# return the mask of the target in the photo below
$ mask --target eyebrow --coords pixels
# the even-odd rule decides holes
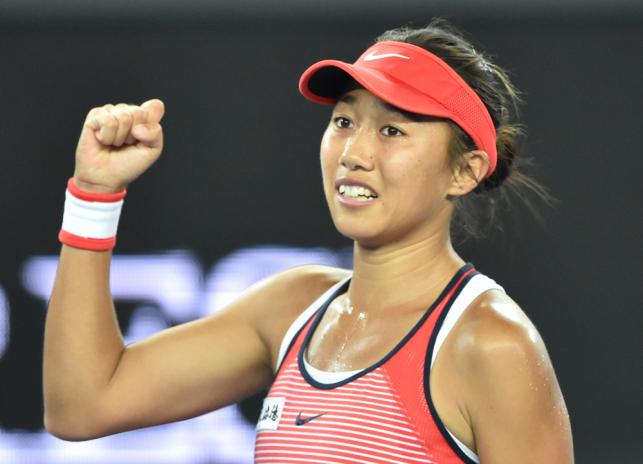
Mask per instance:
[[[404,118],[414,122],[428,122],[441,120],[441,118],[416,113],[407,111],[378,98],[378,104],[387,111],[388,111]],[[356,102],[357,98],[353,95],[345,93],[338,98],[337,102],[340,102],[348,104],[352,104]]]
[[[354,103],[356,101],[356,97],[355,96],[344,93],[337,99],[337,103],[341,102],[345,103],[350,104]]]

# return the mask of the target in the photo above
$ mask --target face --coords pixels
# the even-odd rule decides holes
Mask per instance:
[[[369,247],[379,247],[389,243],[410,240],[448,229],[452,205],[448,198],[453,182],[453,174],[448,164],[448,148],[452,129],[443,121],[418,122],[410,119],[366,90],[356,89],[345,94],[336,105],[322,140],[320,153],[325,194],[333,220],[339,232]]]

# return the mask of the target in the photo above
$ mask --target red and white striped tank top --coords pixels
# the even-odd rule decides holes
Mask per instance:
[[[312,368],[304,359],[309,340],[331,301],[348,289],[348,278],[328,290],[295,321],[287,333],[282,344],[276,378],[264,402],[258,423],[255,456],[255,463],[434,463],[443,464],[479,462],[477,456],[450,433],[437,415],[429,390],[429,378],[432,364],[441,345],[458,318],[475,298],[486,290],[503,289],[490,279],[476,272],[471,264],[467,264],[456,274],[424,315],[394,349],[378,362],[366,369],[345,373],[325,373]]]

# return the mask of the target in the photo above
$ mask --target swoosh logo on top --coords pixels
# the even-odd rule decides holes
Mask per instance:
[[[372,51],[362,59],[365,61],[371,61],[388,58],[396,58],[409,59],[411,58],[407,56],[394,53],[376,54],[376,51]]]
[[[300,411],[295,419],[295,425],[298,426],[304,425],[326,414],[326,412],[325,412],[315,415],[307,417],[301,417],[302,411]]]

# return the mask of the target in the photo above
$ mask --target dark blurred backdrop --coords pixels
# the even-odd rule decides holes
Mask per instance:
[[[636,463],[643,452],[640,354],[641,350],[641,164],[643,2],[615,1],[400,1],[396,2],[263,0],[245,1],[0,1],[0,124],[2,223],[0,239],[4,244],[0,269],[0,367],[0,436],[37,436],[42,427],[41,357],[45,302],[28,289],[23,272],[30,257],[56,255],[66,179],[72,174],[76,139],[88,108],[110,102],[140,102],[156,96],[166,101],[166,146],[162,160],[131,187],[121,223],[117,252],[124,255],[186,250],[205,270],[234,250],[259,245],[342,250],[350,244],[333,229],[322,197],[317,147],[330,110],[307,102],[296,92],[299,73],[315,60],[333,57],[352,61],[382,30],[405,24],[421,26],[434,16],[446,17],[467,31],[508,70],[527,101],[522,115],[530,133],[525,148],[537,161],[536,176],[550,188],[558,203],[542,210],[543,226],[522,211],[507,211],[505,233],[460,245],[461,253],[482,271],[498,280],[529,314],[545,339],[570,411],[578,463]],[[9,441],[0,442],[0,462],[18,462],[28,454],[11,454]]]

